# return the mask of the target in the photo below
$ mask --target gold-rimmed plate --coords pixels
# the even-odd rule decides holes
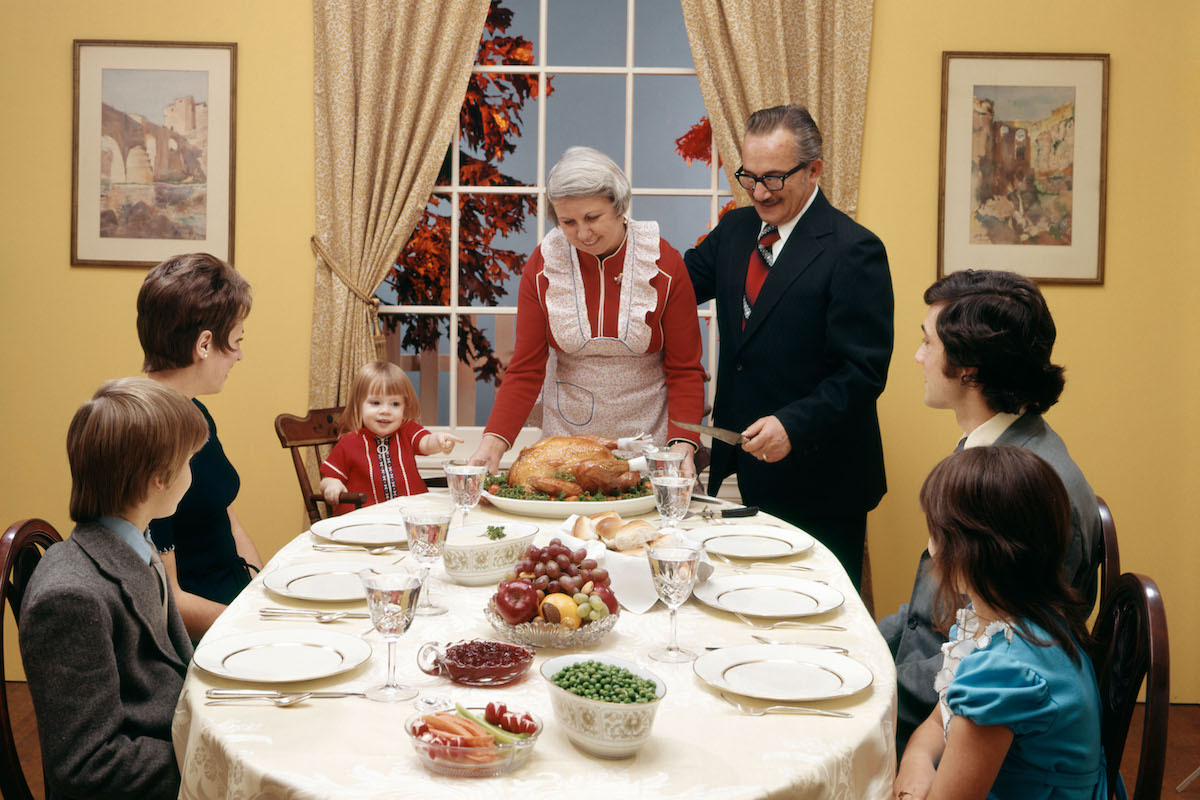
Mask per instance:
[[[844,603],[844,597],[840,591],[823,583],[805,578],[779,575],[756,574],[713,577],[694,586],[693,593],[698,600],[717,609],[752,616],[783,618],[795,618],[816,615],[838,608]]]
[[[265,588],[284,597],[322,602],[338,602],[365,601],[365,591],[358,573],[362,569],[376,566],[376,562],[361,560],[347,561],[316,561],[293,564],[276,569],[263,576],[263,584]]]
[[[800,702],[830,699],[852,695],[870,686],[874,677],[868,667],[850,657],[834,651],[800,645],[743,645],[710,651],[697,658],[693,666],[696,675],[715,688],[755,698],[775,701]]]
[[[396,510],[387,511],[368,510],[320,520],[311,526],[311,531],[315,537],[335,543],[368,547],[381,546],[407,546],[407,536],[401,512]]]
[[[206,639],[196,648],[193,660],[197,666],[214,675],[237,680],[268,683],[280,683],[309,680],[331,676],[350,670],[365,662],[371,656],[371,645],[359,637],[323,628],[303,628],[282,630],[256,631],[232,635],[213,640]]]
[[[796,554],[809,550],[816,543],[812,536],[801,530],[749,523],[728,525],[714,525],[695,528],[688,535],[703,543],[707,551],[732,558],[761,559],[779,558]]]

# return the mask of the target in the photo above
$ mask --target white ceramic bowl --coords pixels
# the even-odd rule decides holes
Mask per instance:
[[[448,575],[459,584],[474,586],[485,585],[497,582],[518,563],[522,560],[538,529],[535,524],[516,522],[470,524],[449,529],[443,552],[443,565]],[[487,538],[486,532],[489,527],[498,527],[504,530],[505,538],[494,540]]]
[[[650,737],[657,708],[666,691],[666,683],[654,673],[635,663],[622,659],[601,655],[576,654],[556,657],[543,662],[540,669],[549,687],[555,719],[575,745],[589,754],[604,758],[618,759],[633,756]],[[560,671],[575,663],[590,660],[624,668],[641,677],[656,683],[656,700],[646,703],[612,703],[581,697],[556,686],[551,679]]]

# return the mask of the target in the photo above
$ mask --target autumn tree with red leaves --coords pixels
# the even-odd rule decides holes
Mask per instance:
[[[459,148],[460,184],[476,186],[522,186],[527,184],[501,172],[497,165],[515,150],[523,127],[522,109],[526,101],[539,95],[537,75],[472,73],[458,118],[461,139],[480,159]],[[459,304],[496,305],[507,293],[503,285],[508,278],[520,274],[529,254],[501,248],[493,240],[524,230],[526,218],[536,213],[536,195],[462,194],[459,201]],[[420,221],[383,284],[396,292],[399,304],[422,305],[449,305],[450,197],[432,194]],[[476,65],[532,65],[533,45],[523,37],[504,35],[512,23],[513,11],[492,0],[479,46]],[[478,381],[496,380],[501,365],[487,336],[465,315],[459,315],[458,360],[473,365]],[[402,349],[414,352],[436,348],[447,320],[439,315],[397,314],[383,317],[390,330],[403,327]],[[451,155],[448,148],[436,184],[451,184]]]

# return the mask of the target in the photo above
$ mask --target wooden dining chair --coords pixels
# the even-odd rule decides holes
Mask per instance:
[[[41,519],[27,519],[16,522],[7,529],[0,541],[0,636],[0,678],[4,668],[4,637],[3,612],[5,607],[10,608],[19,626],[21,605],[28,582],[43,554],[51,545],[62,540],[53,526]],[[5,798],[33,798],[33,794],[20,763],[11,721],[6,686],[0,688],[0,794]]]
[[[1109,798],[1114,797],[1129,726],[1141,686],[1145,681],[1145,713],[1136,779],[1130,800],[1147,800],[1160,797],[1164,774],[1169,703],[1169,653],[1166,617],[1161,595],[1154,580],[1139,574],[1127,573],[1114,580],[1104,599],[1093,630],[1094,643],[1092,657],[1099,683],[1102,704],[1101,737],[1107,763]]]
[[[1109,506],[1101,497],[1097,496],[1097,502],[1102,528],[1102,536],[1098,544],[1100,550],[1097,560],[1100,569],[1099,592],[1097,607],[1101,606],[1111,590],[1113,584],[1121,574],[1120,565],[1119,549],[1115,524]]]
[[[305,452],[310,453],[317,465],[322,461],[339,438],[338,420],[343,410],[340,406],[335,408],[312,409],[303,417],[284,413],[275,418],[275,429],[282,447],[290,450],[298,482],[310,523],[315,523],[332,512],[321,493],[314,491],[308,468],[305,462]],[[361,507],[365,499],[363,493],[342,493],[340,502],[353,504],[356,508]],[[328,514],[323,515],[318,504],[325,505]]]

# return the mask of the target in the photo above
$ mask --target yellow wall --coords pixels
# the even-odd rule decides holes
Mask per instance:
[[[1186,415],[1200,393],[1194,308],[1200,307],[1200,279],[1187,270],[1191,249],[1180,236],[1200,214],[1195,137],[1200,74],[1192,38],[1200,22],[1200,9],[1189,0],[1143,4],[1132,13],[1127,4],[1082,0],[994,3],[877,1],[859,218],[883,238],[891,256],[896,293],[897,356],[882,407],[891,490],[870,522],[877,606],[881,613],[905,599],[925,535],[915,499],[921,480],[957,437],[952,418],[922,407],[920,373],[910,360],[924,308],[919,295],[935,276],[940,54],[943,49],[1111,52],[1107,284],[1046,290],[1061,332],[1055,357],[1068,367],[1068,391],[1049,416],[1095,487],[1112,505],[1121,535],[1123,566],[1157,579],[1170,613],[1174,651],[1173,699],[1200,702],[1196,625],[1188,612],[1199,605],[1197,538],[1185,524],[1184,494],[1200,482],[1195,435]],[[300,518],[292,471],[272,432],[274,415],[306,406],[312,260],[307,243],[313,222],[311,6],[283,0],[213,0],[188,19],[159,3],[137,2],[113,9],[82,0],[32,4],[0,30],[0,106],[7,116],[0,137],[5,192],[0,193],[0,361],[4,376],[0,414],[6,462],[0,482],[0,519],[43,516],[66,531],[68,477],[63,444],[66,423],[78,404],[106,378],[135,374],[140,364],[132,305],[144,271],[69,266],[71,40],[75,37],[235,41],[239,43],[236,264],[256,287],[255,307],[247,325],[246,360],[236,368],[222,395],[209,399],[224,444],[244,480],[237,511],[267,557],[296,532]]]
[[[881,236],[889,251],[896,293],[897,350],[881,407],[890,491],[869,524],[878,614],[892,610],[909,595],[916,558],[927,538],[915,500],[922,479],[960,436],[951,414],[923,408],[920,370],[912,361],[925,308],[920,295],[936,274],[941,51],[949,50],[1110,52],[1111,56],[1109,127],[1106,278],[1104,287],[1047,287],[1045,293],[1060,331],[1054,358],[1067,367],[1067,386],[1061,401],[1047,416],[1096,490],[1112,507],[1120,538],[1123,570],[1145,573],[1157,580],[1168,612],[1172,653],[1172,699],[1200,702],[1198,628],[1193,611],[1200,606],[1200,544],[1185,504],[1200,479],[1192,414],[1199,396],[1196,303],[1200,289],[1190,232],[1200,211],[1196,133],[1200,118],[1194,98],[1200,90],[1200,65],[1194,39],[1200,20],[1200,8],[1190,0],[1141,4],[1084,1],[983,3],[877,0],[858,219]]]

